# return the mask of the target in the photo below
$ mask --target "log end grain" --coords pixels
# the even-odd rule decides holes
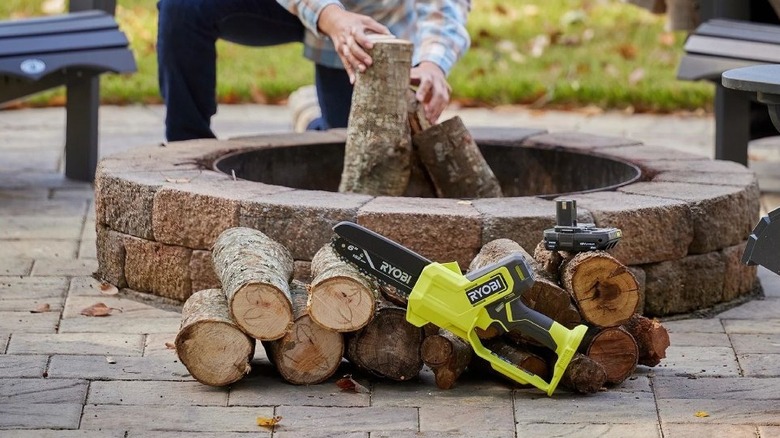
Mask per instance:
[[[250,362],[254,349],[254,342],[235,326],[225,323],[205,323],[201,322],[188,326],[177,335],[175,342],[176,350],[180,360],[195,379],[204,384],[212,386],[226,386],[239,380],[251,371]]]
[[[357,330],[365,326],[371,319],[375,310],[376,294],[363,284],[348,277],[332,277],[317,284],[316,287],[312,287],[309,302],[309,314],[314,321],[322,326],[338,332],[349,332]]]
[[[293,384],[304,385],[320,383],[332,376],[338,368],[344,353],[344,342],[342,334],[322,327],[315,323],[307,315],[296,320],[293,329],[280,339],[266,344],[270,354],[279,372],[286,381]]]
[[[265,284],[250,283],[244,286],[234,294],[230,303],[230,313],[233,319],[239,327],[252,337],[259,340],[272,340],[280,338],[289,330],[293,319],[292,308],[289,296],[275,287]]]

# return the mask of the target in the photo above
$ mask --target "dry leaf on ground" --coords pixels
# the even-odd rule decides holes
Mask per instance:
[[[269,428],[273,429],[282,419],[281,415],[269,418],[267,417],[257,417],[256,421],[258,426]]]
[[[41,303],[33,310],[30,311],[30,313],[43,313],[51,311],[50,306],[48,303]]]
[[[351,377],[351,375],[347,375],[340,379],[336,382],[337,386],[343,391],[350,391],[358,393],[370,393],[370,391],[364,386],[360,384]]]
[[[118,288],[106,282],[101,282],[100,286],[100,290],[101,294],[108,295],[115,295],[119,292]]]
[[[81,315],[93,317],[101,317],[110,316],[113,310],[118,310],[113,308],[112,308],[101,302],[98,302],[84,309],[80,313]]]

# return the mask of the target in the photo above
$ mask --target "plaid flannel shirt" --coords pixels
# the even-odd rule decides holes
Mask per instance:
[[[414,43],[413,66],[425,61],[435,62],[447,74],[470,45],[470,39],[465,26],[468,13],[470,9],[470,0],[378,0],[372,1],[358,0],[277,0],[281,5],[300,18],[307,30],[304,42],[304,55],[315,63],[336,68],[344,68],[329,38],[317,30],[317,23],[320,13],[328,5],[335,4],[349,11],[369,16],[388,27],[397,38],[408,40]]]

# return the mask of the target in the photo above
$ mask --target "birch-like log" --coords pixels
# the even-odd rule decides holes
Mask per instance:
[[[501,197],[502,193],[500,185],[492,170],[486,161],[475,141],[459,117],[455,117],[433,126],[412,137],[415,148],[419,155],[433,182],[439,197],[456,198],[478,198]]]
[[[402,196],[406,190],[409,181],[412,150],[406,95],[409,85],[413,45],[408,41],[376,35],[373,48],[368,51],[374,63],[364,72],[358,73],[353,92],[345,146],[345,158],[339,191],[373,195]]]
[[[293,280],[291,284],[291,295],[294,317],[294,321],[290,330],[282,338],[272,341],[263,341],[269,358],[286,381],[293,384],[306,385],[319,383],[331,377],[337,370],[344,353],[344,342],[342,334],[323,327],[315,323],[307,312],[306,306],[308,295],[305,284]]]
[[[329,242],[319,250],[312,259],[311,269],[313,278],[309,290],[308,313],[313,320],[322,326],[338,332],[350,332],[355,331],[365,326],[373,316],[378,295],[378,286],[375,281],[370,280],[355,267],[341,260]]]
[[[272,340],[281,338],[288,330],[293,320],[289,286],[293,271],[293,260],[289,251],[282,245],[257,230],[243,227],[229,228],[221,233],[215,242],[212,253],[215,270],[221,281],[222,287],[227,299],[231,317],[247,334],[259,340]]]
[[[230,318],[224,293],[218,289],[207,289],[192,294],[183,305],[181,327],[175,339],[175,346],[178,358],[196,380],[204,384],[214,386],[226,386],[239,380],[250,371],[250,365],[255,349],[255,340],[245,334]]]

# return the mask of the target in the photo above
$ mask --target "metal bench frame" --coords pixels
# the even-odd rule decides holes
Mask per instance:
[[[13,54],[8,58],[14,61],[21,71],[0,71],[0,103],[16,99],[59,86],[66,85],[65,177],[88,182],[93,182],[98,158],[98,112],[100,101],[100,75],[106,72],[127,73],[136,71],[135,62],[124,35],[118,28],[99,34],[120,41],[124,39],[124,48],[107,51],[94,50],[81,52],[69,51],[68,44],[69,32],[65,27],[61,32],[37,37],[34,45],[40,52],[39,57],[28,52],[18,59]],[[69,13],[60,17],[70,19],[105,19],[105,13],[113,17],[117,0],[70,0]],[[53,33],[52,26],[59,17],[0,22],[0,30],[5,23],[9,32],[13,32],[13,26],[40,25],[43,35],[46,29]],[[50,71],[36,73],[38,58],[46,59],[48,64],[53,65]],[[27,68],[20,66],[19,60],[28,61]],[[58,53],[68,54],[59,58]]]

